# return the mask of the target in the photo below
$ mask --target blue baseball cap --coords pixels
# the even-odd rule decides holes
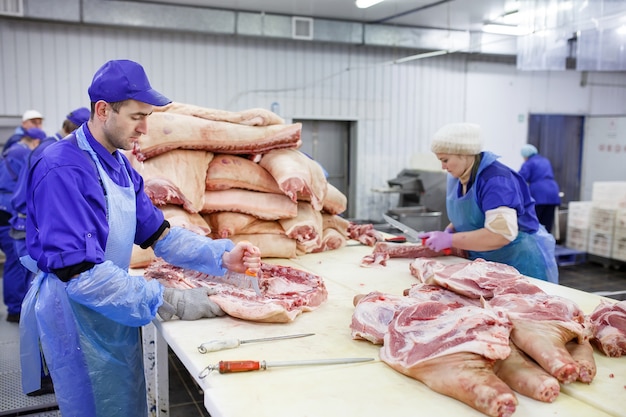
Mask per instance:
[[[88,121],[90,117],[90,110],[84,107],[81,107],[70,112],[65,118],[74,124],[74,125],[79,126]]]
[[[39,139],[42,140],[46,138],[47,136],[45,132],[42,129],[36,128],[25,129],[25,136],[35,139]]]
[[[152,88],[149,82],[146,74],[142,66],[134,61],[126,60],[112,60],[105,63],[95,74],[88,92],[91,102],[95,102],[102,100],[111,103],[131,99],[156,106],[164,106],[172,101]]]

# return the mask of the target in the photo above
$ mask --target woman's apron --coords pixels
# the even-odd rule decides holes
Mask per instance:
[[[500,249],[488,251],[468,251],[470,260],[481,258],[490,261],[507,264],[516,268],[521,274],[552,282],[558,283],[558,271],[554,255],[554,249],[550,250],[550,245],[554,248],[554,238],[540,225],[539,230],[532,234],[520,231],[516,239]],[[447,186],[447,212],[450,220],[457,232],[473,231],[484,227],[485,216],[478,204],[478,198],[476,194],[476,184],[483,170],[499,158],[491,152],[484,152],[476,176],[474,184],[465,195],[459,197],[458,189],[460,185],[459,180],[449,175]]]
[[[39,349],[40,344],[55,387],[55,392],[60,411],[64,417],[148,416],[142,353],[139,328],[124,325],[111,320],[86,306],[74,302],[67,295],[66,284],[53,274],[40,272],[34,281],[24,301],[20,326],[22,349],[22,381],[24,392],[31,392],[39,388],[41,363]],[[98,172],[105,194],[109,231],[104,257],[125,271],[129,266],[136,227],[136,206],[134,189],[129,177],[129,187],[119,186],[107,175],[96,154],[89,144],[81,127],[75,131],[78,146],[89,154]],[[125,169],[122,159],[118,154],[120,165]],[[106,280],[107,276],[96,277]]]

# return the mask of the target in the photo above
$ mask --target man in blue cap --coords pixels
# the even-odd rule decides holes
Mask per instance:
[[[45,139],[46,135],[44,131],[38,128],[31,128],[26,130],[19,140],[5,150],[0,158],[0,248],[5,254],[5,262],[3,274],[3,291],[4,301],[8,309],[7,322],[19,322],[22,301],[26,293],[28,282],[29,271],[19,262],[19,256],[15,250],[13,240],[10,236],[10,220],[14,213],[10,202],[16,187],[20,175],[31,151],[37,147],[42,139]]]
[[[26,110],[22,116],[22,121],[21,125],[16,128],[13,134],[5,143],[2,150],[3,152],[15,143],[19,141],[24,135],[26,130],[34,128],[42,129],[43,123],[43,115],[39,111],[35,110]]]
[[[141,64],[127,60],[114,60],[106,63],[97,71],[88,90],[91,103],[91,118],[67,138],[51,145],[34,161],[27,180],[26,238],[28,251],[40,270],[24,300],[20,324],[21,336],[20,340],[23,390],[27,393],[39,389],[42,354],[51,373],[60,413],[65,417],[80,416],[123,416],[146,417],[148,413],[139,328],[154,319],[157,312],[166,320],[174,314],[183,319],[195,319],[225,314],[207,295],[215,293],[206,288],[183,290],[166,289],[157,281],[129,275],[128,270],[133,244],[153,248],[156,255],[175,265],[214,275],[223,275],[227,270],[242,273],[248,269],[254,273],[260,268],[260,251],[250,243],[234,243],[227,239],[212,240],[179,227],[171,227],[144,192],[143,180],[119,149],[131,150],[142,134],[147,134],[147,121],[154,107],[168,104],[170,100],[152,88]]]

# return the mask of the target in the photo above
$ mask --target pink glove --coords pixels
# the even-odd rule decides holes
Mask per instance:
[[[422,237],[420,234],[420,238],[426,238],[425,245],[431,249],[437,252],[443,251],[452,247],[452,240],[453,234],[445,232],[436,231],[426,233]]]

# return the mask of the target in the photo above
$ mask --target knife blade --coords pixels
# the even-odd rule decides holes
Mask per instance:
[[[383,214],[383,218],[387,223],[401,231],[416,241],[420,241],[419,235],[424,232],[418,232],[414,229],[400,222],[385,214]]]
[[[242,372],[265,370],[271,367],[306,366],[344,364],[365,362],[374,361],[374,358],[335,358],[331,359],[302,360],[292,361],[277,361],[273,362],[248,360],[238,361],[221,361],[217,364],[210,365],[201,371],[199,378],[203,379],[213,371],[219,371],[220,374]]]
[[[221,339],[212,340],[204,343],[198,346],[198,351],[201,353],[211,352],[239,347],[241,344],[263,342],[280,340],[298,338],[311,336],[315,333],[306,333],[304,334],[296,334],[279,336],[251,339],[246,339],[242,340],[237,338]]]

